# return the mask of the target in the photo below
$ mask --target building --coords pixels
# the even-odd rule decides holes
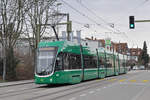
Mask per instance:
[[[127,55],[129,51],[128,46],[128,44],[126,43],[116,43],[112,42],[113,47],[115,51],[122,54]]]
[[[112,41],[110,41],[110,47],[108,48],[106,46],[106,42],[105,44],[106,40],[104,39],[96,39],[95,37],[95,40],[92,36],[91,38],[86,38],[86,40],[89,40],[98,41],[98,47],[101,47],[105,48],[110,49],[110,51],[113,51],[114,49],[114,51],[125,55],[129,54],[129,50],[128,45],[127,43],[116,43]]]
[[[130,52],[131,56],[140,56],[142,52],[142,49],[140,48],[130,48]]]
[[[128,49],[130,50],[130,59],[132,63],[137,64],[139,56],[141,55],[142,51],[142,49],[140,48],[132,48]]]

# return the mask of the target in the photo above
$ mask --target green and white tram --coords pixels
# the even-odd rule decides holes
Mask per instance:
[[[82,81],[98,78],[103,78],[109,76],[117,75],[121,74],[126,73],[126,57],[127,56],[116,53],[99,49],[94,49],[87,46],[83,46],[72,42],[66,41],[57,41],[53,42],[40,42],[38,46],[37,55],[36,65],[35,76],[35,83],[38,84],[66,84],[64,83],[72,84],[79,83]]]

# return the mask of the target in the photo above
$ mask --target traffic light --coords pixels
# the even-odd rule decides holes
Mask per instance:
[[[135,27],[134,20],[134,16],[129,16],[129,27],[130,29],[134,29]]]

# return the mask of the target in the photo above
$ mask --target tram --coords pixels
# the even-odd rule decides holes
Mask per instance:
[[[104,78],[110,76],[123,74],[127,72],[126,64],[127,58],[127,56],[121,54],[108,51],[103,49],[97,48],[92,48],[88,46],[84,45],[79,45],[79,44],[68,41],[54,41],[52,42],[40,42],[38,46],[36,61],[35,78],[35,83],[38,84],[74,84],[79,83],[83,81],[88,80],[99,78]]]

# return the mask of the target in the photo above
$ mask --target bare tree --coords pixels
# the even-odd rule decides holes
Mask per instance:
[[[1,28],[0,37],[0,42],[2,45],[4,53],[3,68],[3,78],[5,81],[5,75],[8,75],[9,77],[9,74],[13,76],[11,77],[15,77],[12,75],[16,74],[14,72],[14,65],[13,48],[17,40],[21,34],[23,29],[24,17],[26,13],[24,13],[28,10],[24,8],[24,7],[26,0],[0,0],[0,24]],[[7,63],[7,67],[6,69],[6,65]],[[6,70],[8,70],[7,72],[6,74]],[[9,59],[6,58],[10,57],[9,58]]]
[[[26,36],[28,37],[30,46],[34,47],[33,48],[33,52],[34,51],[37,45],[37,39],[38,41],[37,37],[42,37],[45,32],[47,28],[47,25],[45,24],[54,23],[52,22],[54,18],[53,14],[56,13],[55,6],[56,0],[28,0],[28,6],[30,9],[27,14],[25,23],[26,27],[25,37]]]

